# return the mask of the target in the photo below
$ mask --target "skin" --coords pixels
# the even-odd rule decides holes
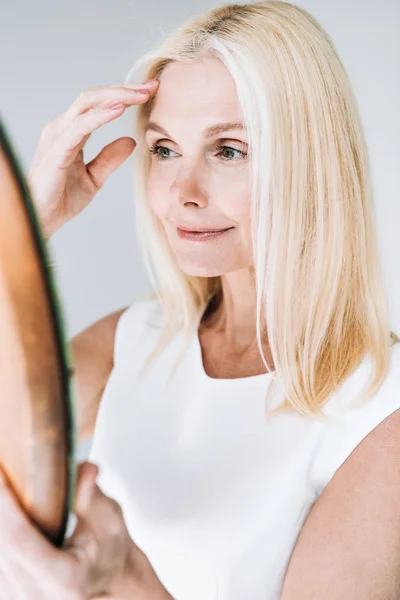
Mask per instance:
[[[161,146],[152,157],[147,190],[149,203],[161,221],[180,268],[186,274],[204,277],[221,276],[223,294],[222,301],[217,310],[207,321],[202,322],[199,332],[205,370],[212,377],[242,377],[266,372],[256,343],[254,265],[252,255],[250,219],[250,192],[248,142],[246,131],[235,126],[207,138],[204,131],[211,126],[226,122],[241,123],[241,118],[234,80],[222,62],[214,58],[206,58],[195,64],[173,63],[167,66],[160,78],[160,88],[152,101],[149,121],[162,127],[169,136],[148,128],[145,141],[150,149],[153,144]],[[177,231],[178,224],[189,227],[232,228],[223,235],[201,242],[179,238]],[[269,367],[274,368],[266,336],[262,342]],[[229,146],[223,150],[217,149],[218,145]]]

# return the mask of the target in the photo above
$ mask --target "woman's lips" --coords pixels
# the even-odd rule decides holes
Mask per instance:
[[[232,228],[223,229],[219,230],[197,231],[190,231],[178,228],[177,226],[177,232],[179,237],[183,239],[194,241],[204,241],[218,237],[220,237]]]

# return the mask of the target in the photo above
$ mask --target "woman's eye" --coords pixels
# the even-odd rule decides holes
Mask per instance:
[[[157,144],[153,144],[149,150],[150,152],[154,154],[155,158],[160,160],[164,160],[169,157],[164,154],[164,152],[159,154],[159,150],[170,152],[174,152],[173,151],[166,147]]]
[[[232,162],[246,157],[247,153],[238,149],[228,146],[224,145],[220,145],[216,147],[216,149],[222,151],[216,156],[220,156],[223,161],[228,162]],[[157,144],[153,144],[149,150],[153,154],[157,160],[165,160],[172,157],[167,153],[174,152],[167,147]],[[237,153],[235,158],[235,153]]]
[[[222,160],[229,161],[233,160],[237,160],[241,158],[245,158],[247,155],[246,153],[238,149],[234,148],[225,145],[221,145],[216,148],[219,150],[221,150],[221,154],[226,151],[228,152],[228,155],[222,155]],[[235,152],[239,154],[236,159],[232,156],[231,152],[235,153]]]

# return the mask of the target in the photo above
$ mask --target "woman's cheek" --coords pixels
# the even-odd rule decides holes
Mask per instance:
[[[167,197],[162,185],[153,177],[149,177],[147,184],[147,199],[151,209],[159,218],[163,218],[165,215],[167,206]]]
[[[219,193],[217,197],[220,198],[219,207],[218,207],[220,211],[233,221],[239,224],[245,225],[250,221],[251,213],[251,199],[249,190],[246,185],[230,185],[229,187],[225,187],[224,191]]]

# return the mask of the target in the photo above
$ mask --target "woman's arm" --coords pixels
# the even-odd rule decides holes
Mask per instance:
[[[73,365],[76,388],[77,432],[78,444],[92,436],[100,401],[105,387],[113,366],[113,357],[116,327],[120,316],[128,307],[123,307],[101,318],[74,336],[69,342]]]
[[[323,491],[307,517],[291,556],[284,583],[281,600],[398,600],[400,596],[400,409],[398,409],[372,430],[352,452]]]

